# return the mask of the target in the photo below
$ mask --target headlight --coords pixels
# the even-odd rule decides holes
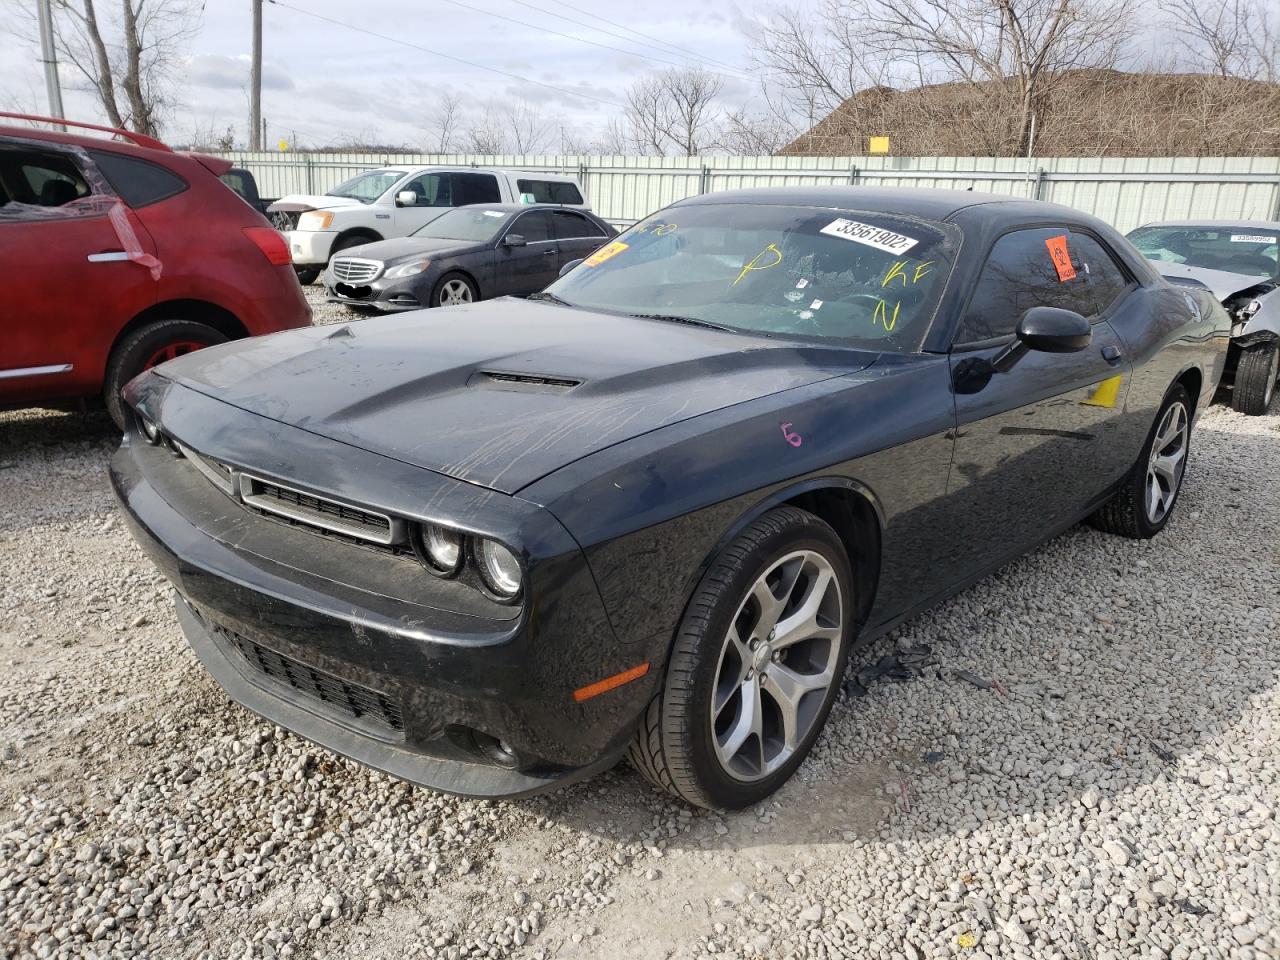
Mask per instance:
[[[427,523],[420,527],[415,538],[414,547],[421,562],[436,573],[447,576],[453,575],[460,569],[463,558],[463,536],[457,532],[438,525]]]
[[[298,219],[297,226],[298,231],[319,231],[327,229],[333,221],[333,213],[326,211],[309,211],[301,214]]]
[[[432,262],[428,259],[421,259],[412,261],[394,266],[386,271],[385,276],[388,279],[401,278],[421,273],[427,270]]]
[[[1255,298],[1245,305],[1242,312],[1246,315],[1251,316],[1260,311],[1262,305],[1260,301]]]
[[[503,599],[512,599],[517,596],[521,588],[522,570],[518,559],[508,548],[492,540],[482,539],[477,541],[477,563],[481,576],[485,583],[494,594]]]
[[[142,432],[149,443],[153,445],[158,445],[161,441],[161,433],[157,424],[145,415],[139,412],[138,417]]]

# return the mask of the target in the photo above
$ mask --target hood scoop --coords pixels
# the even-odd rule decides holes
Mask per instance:
[[[468,386],[522,392],[555,393],[565,393],[580,385],[583,381],[579,379],[547,375],[495,370],[478,370],[468,380]]]

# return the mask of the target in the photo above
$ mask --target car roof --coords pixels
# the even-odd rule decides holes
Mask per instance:
[[[551,181],[576,182],[576,178],[571,175],[520,170],[510,168],[482,167],[459,165],[439,164],[413,165],[388,163],[378,167],[370,168],[367,172],[378,170],[388,170],[407,173],[436,171],[468,173],[490,173],[525,177]]]
[[[928,188],[903,188],[836,186],[812,186],[808,187],[754,188],[703,194],[680,201],[678,205],[727,203],[744,204],[809,206],[902,215],[933,220],[947,220],[963,210],[975,212],[979,218],[1032,218],[1037,216],[1086,221],[1093,220],[1079,211],[1061,205],[1014,196],[979,192]]]
[[[544,203],[483,203],[479,204],[469,204],[455,209],[500,211],[507,213],[512,213],[535,209],[564,210],[582,214],[591,215],[590,211],[583,210],[575,205]]]
[[[1157,221],[1144,224],[1141,227],[1167,227],[1240,228],[1259,228],[1273,230],[1280,230],[1280,221],[1267,221],[1244,218],[1237,219],[1205,219],[1171,220]]]

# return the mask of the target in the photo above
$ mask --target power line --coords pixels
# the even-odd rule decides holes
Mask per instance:
[[[563,0],[558,0],[559,4],[578,13],[628,32],[653,43],[640,44],[669,53],[664,47],[683,55],[689,56],[713,66],[718,69],[723,68],[734,71],[735,75],[742,76],[739,68],[734,66],[634,29],[625,25],[590,12]],[[570,22],[576,22],[571,18],[537,6],[523,0],[511,0],[515,3]],[[634,43],[639,42],[628,37],[597,27],[590,27],[601,33]],[[654,43],[662,45],[654,48]]]
[[[616,109],[620,106],[618,102],[531,79],[496,68],[458,57],[454,55],[418,45],[401,38],[379,33],[369,29],[332,18],[279,0],[264,0],[273,5],[349,30],[403,46],[425,53],[521,82],[541,87],[564,95],[583,99]]]
[[[594,46],[634,57],[642,56],[675,67],[687,66],[683,63],[655,57],[651,54],[640,54],[633,50],[628,50],[585,38],[564,33],[539,25],[473,6],[460,0],[444,0],[442,1],[467,10],[488,16],[569,40]],[[541,10],[539,12],[557,16],[549,11]],[[628,42],[636,43],[629,39]]]

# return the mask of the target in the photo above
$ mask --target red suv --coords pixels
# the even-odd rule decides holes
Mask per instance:
[[[111,133],[116,139],[0,124],[0,261],[7,277],[3,329],[0,333],[0,409],[101,398],[117,424],[124,425],[120,388],[139,372],[167,359],[226,340],[310,325],[310,311],[297,281],[285,242],[264,217],[218,180],[232,165],[218,158],[175,152],[157,140],[122,130],[0,112],[0,118],[40,121]]]

